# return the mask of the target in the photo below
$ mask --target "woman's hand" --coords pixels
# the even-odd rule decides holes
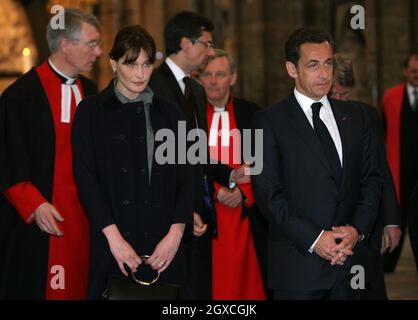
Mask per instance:
[[[115,224],[113,224],[103,229],[102,231],[105,235],[108,241],[111,252],[117,263],[122,273],[126,276],[128,276],[123,264],[129,265],[128,266],[134,274],[142,261],[135,251],[127,241],[123,238]]]
[[[167,269],[169,265],[170,265],[176,254],[184,232],[185,224],[173,224],[170,229],[168,233],[157,245],[152,255],[148,258],[147,262],[152,268],[160,273]]]

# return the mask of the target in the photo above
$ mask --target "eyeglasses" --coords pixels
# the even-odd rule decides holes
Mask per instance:
[[[79,40],[81,39],[71,39],[72,42],[80,42],[84,45],[88,47],[88,48],[92,50],[99,46],[101,46],[102,42],[99,40],[94,40],[87,42],[82,42]]]
[[[194,45],[195,43],[199,43],[203,44],[206,48],[207,49],[215,48],[214,47],[214,43],[210,41],[207,41],[207,42],[197,39],[191,39],[192,44]]]
[[[218,80],[226,78],[228,75],[227,73],[222,71],[218,71],[214,73],[205,71],[203,71],[200,76],[205,79],[210,78],[214,76]]]

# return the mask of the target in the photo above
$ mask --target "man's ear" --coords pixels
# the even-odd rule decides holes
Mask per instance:
[[[237,80],[237,72],[234,72],[231,77],[230,85],[231,87],[234,86]]]
[[[286,61],[286,69],[290,77],[294,78],[294,79],[298,77],[297,67],[291,62],[290,61]]]
[[[190,46],[192,44],[189,38],[185,37],[182,37],[180,40],[180,47],[182,50],[186,50],[187,52],[187,50]]]
[[[71,41],[70,40],[66,38],[62,38],[61,42],[60,40],[59,46],[63,52],[66,52],[68,47],[71,45]]]

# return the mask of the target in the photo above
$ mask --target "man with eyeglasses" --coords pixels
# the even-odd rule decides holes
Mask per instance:
[[[206,98],[204,90],[195,80],[190,77],[191,73],[198,70],[209,57],[214,55],[212,32],[214,28],[213,23],[205,17],[193,12],[183,11],[172,17],[165,27],[164,37],[167,59],[154,71],[149,84],[154,93],[177,105],[185,113],[187,120],[187,131],[199,127],[207,132],[206,117]],[[185,248],[190,268],[190,285],[187,291],[182,294],[184,298],[201,299],[210,299],[211,279],[208,258],[211,253],[210,245],[211,241],[211,232],[206,232],[208,227],[213,233],[216,229],[214,215],[214,207],[210,189],[212,185],[211,180],[214,179],[224,186],[231,186],[235,184],[249,181],[249,177],[244,175],[244,166],[234,170],[224,165],[207,165],[199,164],[194,167],[194,188],[195,192],[191,200],[194,204],[194,215],[193,236],[189,233],[190,238],[185,240]],[[189,236],[186,229],[185,237]]]
[[[46,35],[51,54],[46,61],[23,75],[7,88],[0,99],[0,191],[7,201],[2,201],[0,211],[0,299],[85,299],[89,264],[89,223],[79,199],[72,172],[71,127],[76,107],[83,97],[97,92],[95,85],[88,79],[78,74],[82,72],[89,72],[102,51],[100,44],[99,22],[93,15],[87,14],[78,9],[67,8],[65,12],[65,29],[54,28],[52,23],[48,23]]]

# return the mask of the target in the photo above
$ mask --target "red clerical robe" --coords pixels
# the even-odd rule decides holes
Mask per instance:
[[[215,202],[218,236],[212,240],[212,300],[258,300],[265,299],[265,295],[262,278],[256,254],[248,216],[242,218],[242,209],[241,205],[234,208],[228,208],[216,200],[216,195],[221,186],[215,182]],[[214,106],[208,102],[207,114],[209,133],[209,148],[210,158],[219,160],[223,163],[233,168],[239,167],[241,154],[240,137],[235,120],[233,100],[231,98],[226,111],[221,112],[214,112]],[[244,198],[243,205],[250,207],[254,205],[254,199],[251,184],[238,185]],[[227,129],[227,133],[222,136],[221,132],[222,128]]]
[[[385,118],[386,128],[386,150],[387,160],[394,180],[398,202],[400,200],[401,169],[400,171],[401,163],[400,155],[401,127],[401,118],[403,98],[405,91],[405,84],[400,84],[388,90],[383,97],[383,105],[382,110]]]
[[[52,194],[52,203],[64,219],[63,223],[56,222],[64,235],[61,237],[49,236],[49,248],[46,291],[45,296],[47,300],[60,299],[85,299],[87,290],[87,280],[89,264],[89,225],[88,220],[82,208],[73,176],[72,165],[71,132],[71,127],[77,103],[83,96],[83,88],[79,79],[72,86],[63,87],[62,81],[46,62],[35,69],[47,97],[52,115],[55,132],[55,155]],[[40,204],[47,201],[35,185],[28,181],[23,181],[2,192],[26,223],[34,223],[31,214]]]

